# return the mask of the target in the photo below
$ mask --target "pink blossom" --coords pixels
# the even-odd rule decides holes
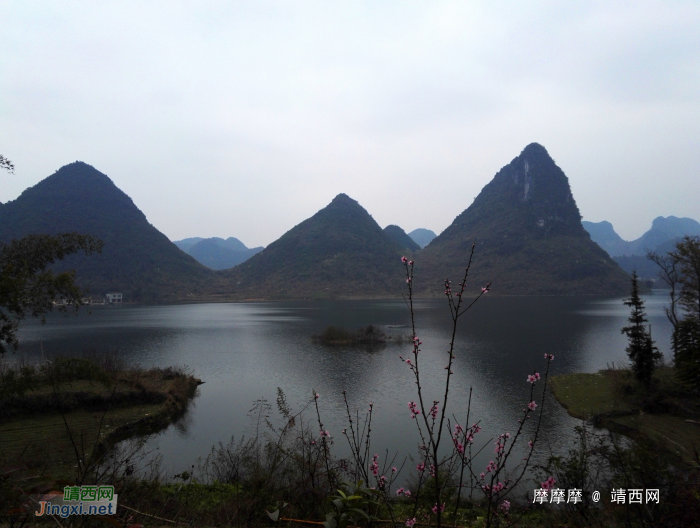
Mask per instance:
[[[546,481],[541,483],[541,485],[542,489],[549,490],[553,489],[556,482],[555,478],[551,475]]]
[[[506,513],[509,511],[510,507],[510,502],[507,500],[503,500],[499,507],[499,508],[502,512]]]
[[[534,411],[536,409],[537,405],[534,400],[528,404],[528,408],[532,411]]]
[[[402,256],[401,259],[402,263],[406,264],[408,261],[408,259],[404,256]]]
[[[405,497],[407,497],[407,498],[411,496],[411,492],[409,490],[405,490],[404,493]]]
[[[533,375],[528,375],[527,380],[528,383],[534,384],[537,380],[537,378]]]
[[[485,477],[485,473],[483,472],[480,473],[480,478],[483,480]]]
[[[416,518],[411,518],[413,519],[407,519],[406,522],[406,526],[410,528],[412,528],[416,522]]]
[[[399,496],[403,494],[405,490],[403,487],[400,488],[396,490],[396,495]]]
[[[376,477],[379,473],[378,468],[378,461],[377,463],[378,456],[376,453],[373,457],[371,466],[371,470],[374,476]]]
[[[488,292],[490,288],[491,287],[487,286],[481,288],[482,294],[484,294]]]
[[[315,397],[317,400],[320,396],[320,394],[318,393],[317,394],[316,392]]]
[[[532,449],[534,445],[534,443],[530,440],[528,443],[529,448]]]
[[[392,473],[396,473],[397,472],[397,468],[396,467],[392,467]]]
[[[425,469],[425,463],[421,463],[416,466],[417,471],[421,472],[422,473]]]
[[[413,266],[414,262],[414,260],[413,262],[412,260],[408,262],[409,267],[410,266]]]

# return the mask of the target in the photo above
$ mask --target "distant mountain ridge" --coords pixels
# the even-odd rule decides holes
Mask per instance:
[[[641,278],[652,279],[658,277],[659,267],[645,257],[648,250],[663,254],[675,250],[675,243],[684,236],[700,236],[700,223],[690,218],[678,218],[674,216],[668,217],[658,217],[653,220],[652,227],[639,238],[633,241],[625,241],[615,232],[612,224],[606,221],[596,223],[592,222],[583,222],[583,226],[590,234],[592,239],[611,255],[613,259],[628,273],[636,272]]]
[[[422,248],[426,247],[437,235],[431,230],[423,228],[418,228],[408,233],[409,238],[410,237]]]
[[[468,208],[455,218],[452,224],[422,250],[398,225],[382,229],[361,205],[343,193],[336,196],[326,207],[291,229],[266,248],[231,269],[212,271],[184,252],[153,227],[129,197],[105,175],[81,161],[63,167],[12,201],[0,206],[0,243],[32,233],[82,232],[104,240],[104,253],[93,257],[76,256],[58,265],[62,269],[77,269],[77,283],[98,297],[111,290],[123,293],[126,302],[166,302],[263,299],[394,298],[404,292],[405,284],[400,256],[414,252],[416,295],[442,295],[444,278],[459,279],[468,260],[471,244],[476,241],[477,251],[469,285],[476,288],[492,280],[494,293],[525,295],[628,294],[629,278],[585,232],[566,177],[541,145],[531,143],[511,163],[502,168]],[[203,251],[199,258],[220,258],[223,253],[245,247],[238,239],[194,238],[177,241],[191,252]]]
[[[244,298],[304,298],[317,299],[341,297],[393,297],[400,294],[403,281],[400,266],[401,247],[386,236],[381,228],[363,207],[345,194],[339,194],[324,208],[286,233],[259,253],[237,267],[221,273],[230,280],[233,294]]]
[[[629,288],[629,277],[590,237],[581,224],[581,217],[571,192],[568,179],[541,145],[532,142],[509,164],[500,170],[466,210],[456,217],[452,224],[427,246],[416,260],[416,285],[435,295],[443,294],[444,287],[440,279],[450,278],[456,284],[463,274],[472,244],[477,245],[469,283],[473,285],[483,285],[492,280],[494,292],[506,294],[550,295],[581,294],[625,294]],[[422,277],[430,281],[429,285],[419,285]]]
[[[245,261],[252,256],[258,253],[264,249],[263,247],[247,248],[239,239],[232,237],[226,239],[215,237],[207,238],[193,237],[174,242],[174,244],[187,253],[195,258],[197,261],[213,270],[221,270],[231,268]]]
[[[592,239],[608,252],[612,257],[623,256],[646,256],[646,249],[656,250],[659,246],[686,236],[700,236],[700,223],[690,218],[678,218],[674,216],[664,217],[659,216],[653,220],[651,228],[639,238],[633,241],[625,241],[615,232],[611,223],[606,221],[598,222],[582,222],[583,226],[590,234]]]
[[[180,250],[151,224],[128,196],[115,186],[110,178],[84,162],[75,162],[63,167],[34,186],[27,189],[15,200],[4,204],[0,209],[0,241],[5,242],[34,233],[55,234],[61,232],[77,232],[96,236],[105,242],[102,254],[89,256],[74,256],[59,264],[58,269],[77,269],[76,283],[99,298],[109,291],[123,292],[125,301],[160,302],[197,298],[216,285],[217,279],[214,273]]]

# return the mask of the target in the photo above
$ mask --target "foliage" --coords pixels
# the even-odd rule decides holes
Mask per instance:
[[[336,494],[329,498],[334,510],[326,515],[326,521],[322,524],[326,528],[346,528],[349,526],[356,526],[363,522],[374,520],[376,519],[370,515],[370,508],[379,506],[377,498],[380,493],[379,491],[366,487],[362,481],[358,481],[353,487],[346,483],[341,483],[341,489],[336,490]]]
[[[16,335],[19,323],[27,314],[44,319],[44,315],[53,309],[55,301],[63,301],[58,309],[66,313],[70,307],[76,310],[85,303],[83,299],[84,294],[75,283],[75,272],[69,271],[55,273],[49,266],[69,255],[82,251],[87,255],[102,251],[102,242],[90,236],[73,233],[64,233],[53,236],[49,235],[31,235],[0,245],[0,353],[5,352],[5,344],[15,349],[19,346]]]
[[[38,383],[38,375],[34,367],[21,364],[14,368],[9,368],[3,360],[0,364],[0,403],[13,396],[22,396],[28,391],[33,389]]]
[[[678,323],[677,327],[674,334],[676,351],[675,358],[678,379],[696,389],[700,389],[700,321],[693,318],[686,318]]]
[[[675,250],[664,255],[648,252],[647,257],[659,267],[662,280],[669,286],[669,306],[665,307],[665,312],[674,329],[672,340],[672,346],[679,379],[695,387],[700,389],[700,346],[698,346],[698,334],[700,327],[700,237],[686,236],[675,244]]]
[[[550,456],[546,463],[537,468],[541,476],[554,475],[557,487],[564,489],[582,489],[582,502],[575,504],[566,503],[560,512],[550,511],[548,517],[553,526],[653,526],[674,527],[697,526],[700,521],[700,475],[697,470],[697,459],[694,468],[642,435],[631,442],[612,433],[596,433],[584,424],[576,428],[577,438],[573,448],[564,456]],[[610,490],[621,489],[658,489],[660,494],[659,504],[631,505],[627,502],[623,505],[611,504]],[[594,491],[603,492],[601,503],[596,504],[591,500]]]
[[[13,163],[8,159],[1,155],[0,156],[0,169],[6,170],[11,173],[13,173],[15,168]]]
[[[95,295],[101,296],[110,291],[122,292],[126,301],[153,302],[189,298],[197,294],[222,290],[215,274],[181,251],[153,226],[127,195],[117,188],[108,177],[85,163],[75,162],[63,167],[36,185],[26,190],[15,200],[5,203],[0,209],[0,241],[5,242],[36,233],[55,235],[62,232],[78,232],[87,234],[104,242],[104,248],[101,254],[86,258],[81,255],[73,255],[54,268],[59,271],[77,269],[76,282]]]
[[[629,319],[629,326],[623,327],[621,332],[627,335],[629,340],[626,351],[632,363],[632,369],[637,379],[646,386],[649,386],[655,366],[663,357],[652,341],[650,333],[644,326],[647,320],[644,308],[644,302],[639,295],[637,272],[633,272],[631,281],[632,285],[630,298],[624,301],[625,306],[631,307],[631,313]]]
[[[50,380],[54,383],[62,383],[81,380],[94,381],[101,383],[106,386],[111,385],[111,379],[105,370],[89,359],[74,357],[59,357],[55,358],[41,367],[41,371],[44,377]]]
[[[690,318],[700,320],[700,237],[694,237],[686,236],[676,244],[676,248],[672,255],[678,263],[680,274],[679,281],[681,285],[681,289],[679,303]]]

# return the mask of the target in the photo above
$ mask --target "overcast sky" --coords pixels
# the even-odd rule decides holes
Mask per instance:
[[[109,176],[168,238],[235,236],[249,246],[266,245],[326,205],[338,193],[344,192],[364,206],[380,225],[398,224],[408,232],[422,226],[440,233],[465,208],[498,171],[532,141],[542,143],[569,178],[574,196],[585,221],[609,220],[624,239],[638,238],[658,215],[700,218],[700,1],[503,2],[393,1],[113,1],[17,1],[0,1],[0,153],[15,162],[16,172],[0,178],[0,202],[9,201],[65,164],[81,159]]]

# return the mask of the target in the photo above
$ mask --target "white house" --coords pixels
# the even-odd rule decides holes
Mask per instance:
[[[122,302],[122,293],[117,293],[113,292],[111,293],[107,293],[106,296],[106,300],[107,304],[121,304]]]

